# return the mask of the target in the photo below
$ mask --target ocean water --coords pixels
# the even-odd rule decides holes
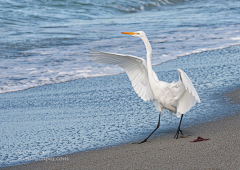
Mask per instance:
[[[153,63],[158,65],[153,67],[160,79],[169,82],[178,80],[177,68],[184,70],[193,82],[202,102],[193,107],[184,117],[182,125],[183,131],[185,127],[208,121],[212,121],[238,112],[240,108],[222,95],[223,93],[234,90],[240,86],[240,46],[234,46],[240,44],[240,1],[235,0],[221,1],[214,0],[210,1],[200,0],[187,1],[167,0],[155,1],[151,0],[131,1],[120,0],[116,1],[76,1],[70,0],[60,1],[18,1],[0,1],[0,92],[0,167],[20,164],[66,154],[122,144],[131,142],[140,141],[150,134],[157,124],[158,114],[151,102],[144,102],[136,95],[126,74],[117,74],[124,72],[120,68],[106,65],[102,65],[89,60],[88,55],[90,49],[134,55],[145,58],[145,47],[139,38],[120,34],[124,31],[145,31],[153,48]],[[167,111],[162,114],[160,129],[154,135],[155,137],[165,133],[171,133],[175,135],[179,120],[175,115],[171,121],[171,115]]]
[[[101,50],[102,51],[136,55],[140,57],[145,57],[146,52],[142,41],[138,38],[120,34],[124,31],[145,31],[153,47],[153,64],[159,64],[177,57],[199,52],[227,47],[233,45],[240,44],[240,0],[213,0],[209,1],[205,0],[128,0],[106,0],[102,1],[98,0],[60,0],[56,1],[52,0],[40,0],[36,1],[30,0],[22,1],[12,0],[0,1],[0,93],[22,90],[32,87],[63,82],[81,78],[122,73],[122,69],[118,67],[99,64],[89,60],[88,55],[91,49]]]

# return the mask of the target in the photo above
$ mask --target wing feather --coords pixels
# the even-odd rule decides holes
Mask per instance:
[[[93,50],[92,49],[93,53],[90,53],[89,57],[93,60],[104,64],[118,65],[118,66],[122,67],[127,74],[130,80],[135,91],[138,95],[139,97],[145,101],[153,100],[154,98],[148,79],[148,74],[146,62],[144,59],[135,56],[112,53],[101,52],[99,51]]]
[[[132,86],[135,87],[137,85],[141,78],[141,73],[140,73],[130,82],[132,82]]]
[[[177,117],[180,117],[181,114],[184,114],[192,108],[196,103],[196,102],[200,103],[201,102],[199,97],[191,81],[185,72],[180,69],[178,69],[179,77],[179,81],[181,81],[185,89],[185,90],[179,99],[177,103]]]

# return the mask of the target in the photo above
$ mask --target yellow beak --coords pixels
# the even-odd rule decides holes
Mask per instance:
[[[132,35],[136,34],[133,32],[121,32],[123,34],[127,34]]]

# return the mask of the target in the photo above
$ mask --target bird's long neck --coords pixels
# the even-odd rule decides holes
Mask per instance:
[[[148,37],[146,37],[142,38],[142,39],[146,47],[147,55],[147,66],[149,79],[152,79],[153,77],[152,63],[151,62],[152,49],[151,45],[148,39],[146,38]]]

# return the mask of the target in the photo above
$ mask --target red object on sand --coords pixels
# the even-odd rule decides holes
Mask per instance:
[[[200,137],[199,136],[196,140],[192,141],[189,142],[198,142],[202,141],[211,140],[209,138],[207,139]]]

